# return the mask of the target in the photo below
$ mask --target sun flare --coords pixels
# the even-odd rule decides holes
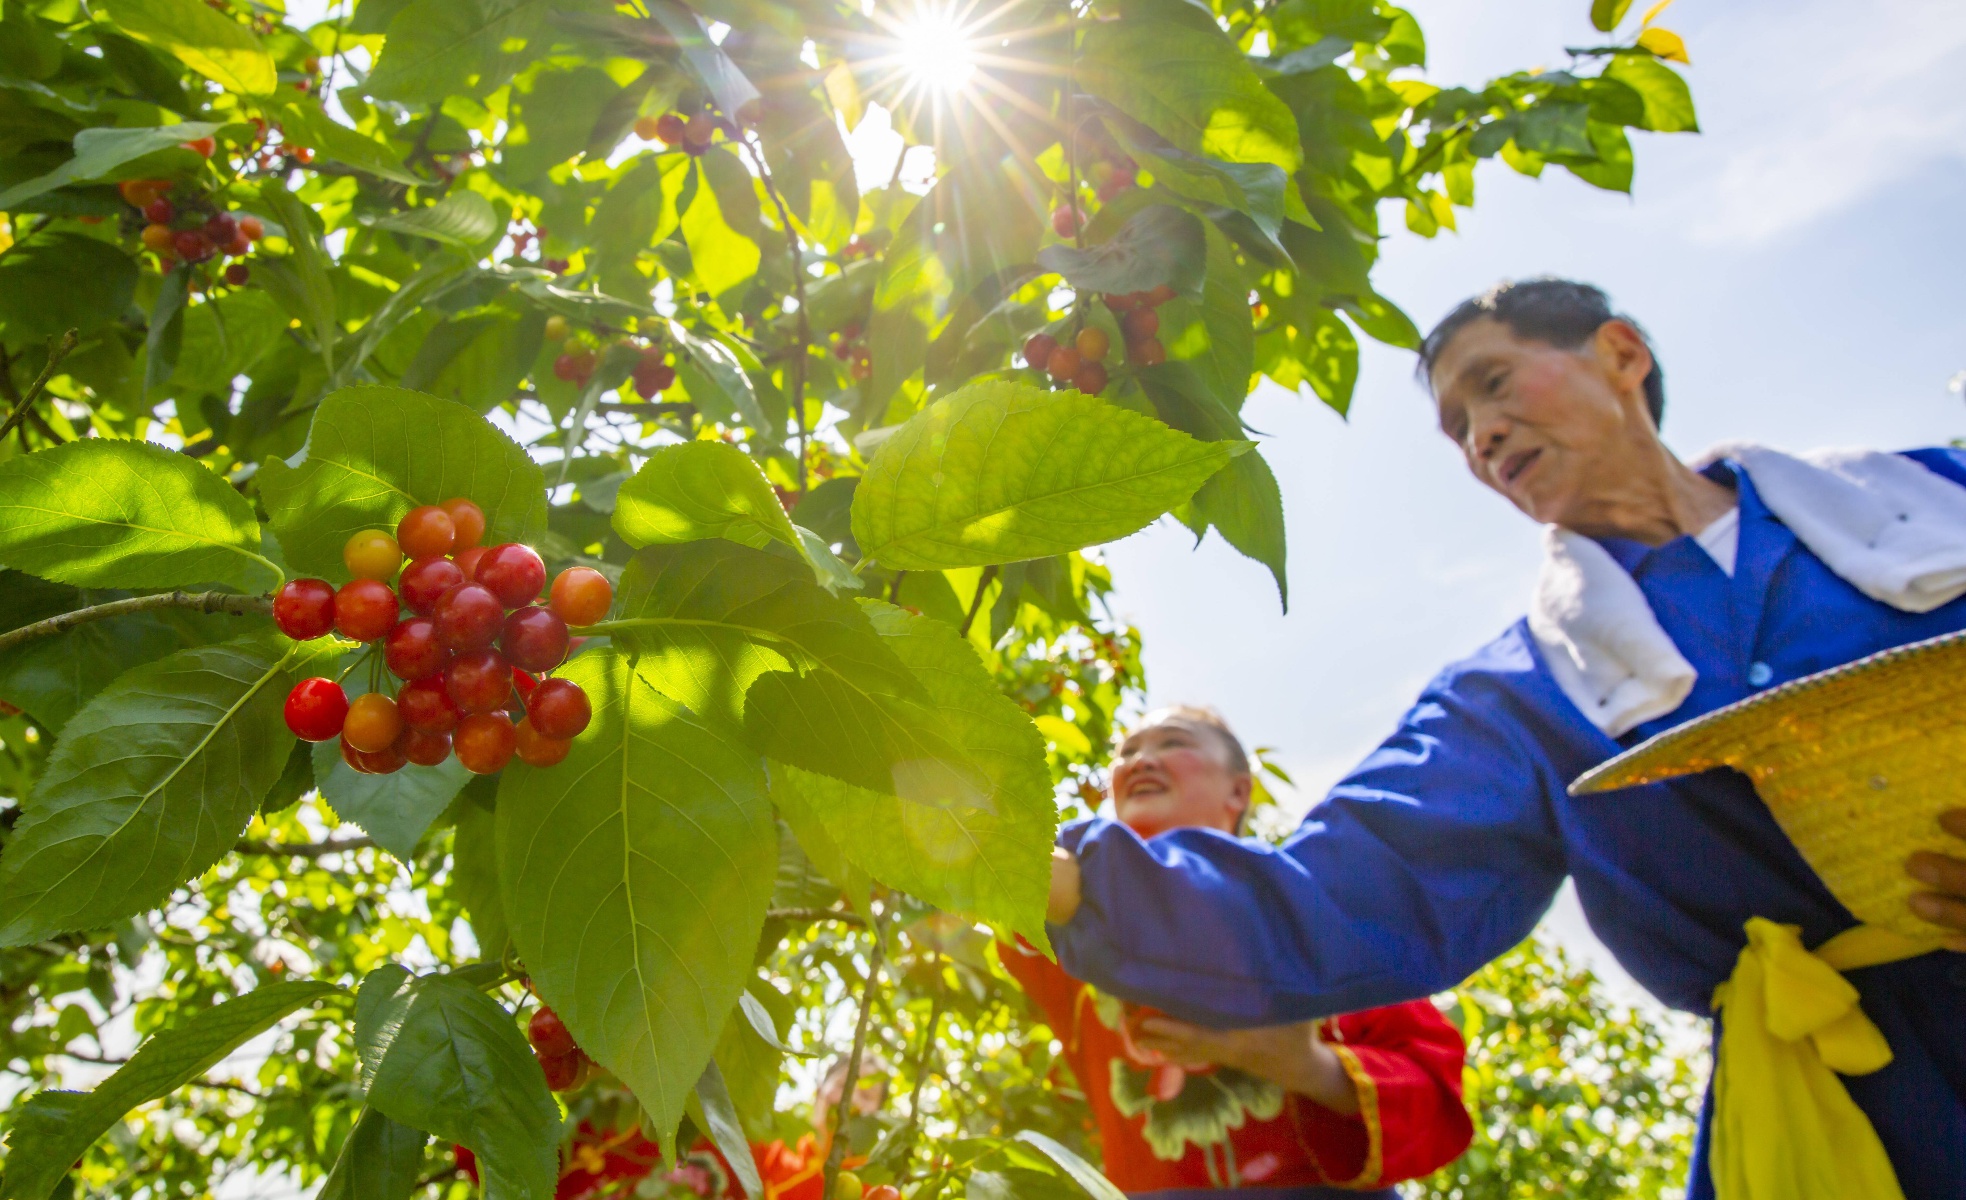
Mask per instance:
[[[970,35],[955,13],[947,10],[924,9],[896,31],[897,51],[901,67],[914,87],[927,91],[951,93],[967,84],[978,68]]]

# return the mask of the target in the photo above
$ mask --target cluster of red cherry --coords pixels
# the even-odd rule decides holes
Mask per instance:
[[[555,766],[591,719],[590,700],[575,682],[538,676],[561,665],[571,646],[570,626],[590,625],[604,617],[614,598],[607,578],[589,567],[569,567],[553,580],[547,605],[536,604],[546,584],[545,564],[532,548],[515,542],[484,548],[485,516],[475,503],[458,498],[413,509],[402,519],[395,536],[377,528],[358,532],[344,545],[343,558],[353,579],[339,589],[320,579],[292,579],[275,594],[273,616],[282,633],[299,641],[335,633],[359,643],[381,643],[383,665],[402,685],[393,697],[377,687],[351,701],[338,680],[312,677],[296,685],[285,702],[285,722],[296,736],[313,743],[339,737],[343,759],[358,772],[386,775],[410,763],[436,766],[452,753],[474,774],[499,772],[515,754],[533,767]],[[522,711],[516,723],[508,712],[516,703]]]
[[[677,373],[667,360],[667,352],[660,343],[652,340],[638,347],[636,363],[629,373],[636,392],[647,399],[653,399],[675,383]],[[583,342],[572,345],[555,359],[553,370],[557,378],[585,388],[599,362],[600,350]],[[556,314],[548,318],[545,329],[546,339],[558,343],[567,341],[573,332],[565,318]]]
[[[1060,387],[1068,386],[1088,395],[1098,395],[1109,383],[1109,375],[1103,363],[1110,349],[1110,337],[1101,329],[1089,326],[1080,330],[1071,344],[1061,344],[1052,335],[1041,332],[1029,337],[1021,350],[1028,366],[1046,373]],[[1137,366],[1152,366],[1166,361],[1165,348],[1158,339],[1159,319],[1155,307],[1175,297],[1176,291],[1164,283],[1149,291],[1104,296],[1105,303],[1117,315],[1126,344],[1127,361]]]
[[[168,180],[141,179],[124,181],[118,186],[124,201],[137,210],[144,222],[139,237],[144,247],[159,255],[160,267],[167,270],[178,261],[199,264],[221,255],[242,259],[265,232],[261,220],[250,215],[241,217],[194,197],[174,201],[169,197],[174,185]],[[222,273],[226,283],[236,287],[247,283],[250,271],[244,262],[234,261]],[[209,157],[214,139],[206,136],[186,146]]]
[[[721,130],[730,141],[738,141],[742,135],[738,124],[755,124],[762,104],[755,98],[739,109],[736,122],[708,108],[686,118],[682,113],[673,111],[657,116],[643,116],[633,124],[636,135],[646,141],[658,141],[672,149],[680,148],[691,156],[700,156],[711,147],[716,133]]]
[[[585,1082],[591,1071],[592,1062],[578,1046],[562,1021],[550,1007],[541,1005],[529,1019],[527,1033],[536,1058],[545,1076],[549,1089],[556,1092],[573,1090]]]
[[[872,373],[871,352],[864,339],[864,330],[859,320],[851,320],[834,335],[835,343],[832,352],[837,359],[848,363],[853,379],[861,381],[870,378]]]

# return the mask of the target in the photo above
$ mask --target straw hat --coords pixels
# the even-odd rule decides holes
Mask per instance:
[[[1961,856],[1966,844],[1945,834],[1936,821],[1941,812],[1966,805],[1966,630],[1884,651],[1774,688],[1677,726],[1581,775],[1568,789],[1572,795],[1604,792],[1728,766],[1748,775],[1783,830],[1832,892],[1860,921],[1919,938],[1945,931],[1911,914],[1906,900],[1922,887],[1905,872],[1906,857],[1921,849]]]

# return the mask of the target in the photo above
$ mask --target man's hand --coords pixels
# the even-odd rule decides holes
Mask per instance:
[[[1357,1090],[1336,1053],[1322,1039],[1314,1022],[1229,1031],[1211,1030],[1161,1015],[1143,1019],[1133,1040],[1139,1048],[1158,1053],[1176,1065],[1192,1069],[1210,1066],[1228,1066],[1271,1081],[1291,1092],[1304,1095],[1334,1112],[1349,1115],[1359,1111]]]
[[[1078,909],[1081,901],[1081,878],[1079,864],[1071,852],[1061,847],[1054,847],[1046,918],[1049,923],[1062,925],[1069,922]]]
[[[1911,856],[1906,868],[1913,878],[1930,887],[1932,891],[1915,894],[1910,901],[1911,910],[1920,917],[1955,932],[1945,943],[1948,949],[1966,953],[1966,857],[1922,851]],[[1945,813],[1940,818],[1940,825],[1948,833],[1966,842],[1966,808]]]

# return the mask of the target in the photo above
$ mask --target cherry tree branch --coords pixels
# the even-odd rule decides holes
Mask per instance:
[[[78,342],[77,330],[70,329],[51,347],[44,367],[22,398],[18,400],[4,423],[0,423],[0,440],[4,438],[29,416],[33,405],[37,402],[60,362],[74,349]]]
[[[882,932],[877,923],[874,928],[866,981],[862,990],[854,1037],[839,1098],[834,1109],[830,1144],[823,1170],[822,1200],[834,1200],[837,1178],[848,1149],[849,1135],[846,1124],[857,1087],[876,986],[884,963],[884,944]]]
[[[180,590],[113,601],[60,614],[0,634],[0,654],[34,638],[59,634],[80,624],[128,614],[166,608],[185,608],[207,613],[222,613],[238,616],[272,614],[271,597],[214,591],[190,593]]]
[[[798,482],[801,495],[808,489],[806,456],[808,435],[805,417],[804,393],[810,342],[810,331],[805,288],[805,266],[799,239],[786,204],[766,164],[761,146],[754,133],[741,140],[758,171],[760,179],[777,212],[786,239],[792,272],[792,287],[798,306],[795,314],[796,350],[790,361],[790,396],[798,442]]]

